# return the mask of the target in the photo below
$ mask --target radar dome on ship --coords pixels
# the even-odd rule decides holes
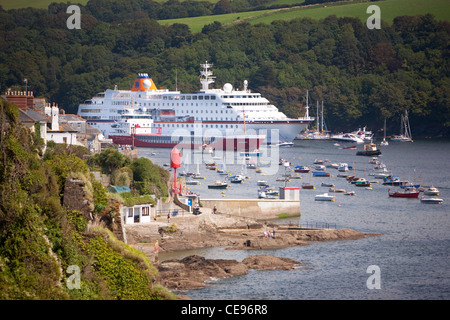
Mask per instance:
[[[232,92],[233,88],[232,84],[229,83],[225,83],[223,87],[223,90],[228,93],[231,93]]]
[[[142,82],[143,86],[147,89],[151,87],[152,83],[149,79],[147,79]]]

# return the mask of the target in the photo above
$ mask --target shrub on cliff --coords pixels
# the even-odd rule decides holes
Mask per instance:
[[[48,154],[46,160],[42,162],[39,143],[29,129],[20,124],[18,108],[13,104],[0,100],[0,299],[170,299],[174,297],[163,288],[152,285],[156,275],[156,270],[142,253],[134,250],[115,238],[109,231],[98,226],[91,227],[82,212],[65,208],[61,205],[64,194],[63,182],[71,175],[86,179],[90,179],[86,163],[74,154],[68,154],[64,151]],[[92,198],[97,205],[105,204],[106,194],[102,186],[94,182],[90,181],[92,186]],[[79,288],[70,288],[67,281],[71,275],[69,267],[79,267]]]
[[[139,192],[141,194],[155,194],[158,196],[168,196],[167,184],[169,177],[169,173],[165,170],[158,166],[153,164],[150,159],[144,158],[141,158],[134,160],[130,167],[133,172],[134,182],[135,187]]]

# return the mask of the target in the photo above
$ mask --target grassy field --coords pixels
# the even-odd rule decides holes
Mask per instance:
[[[382,1],[370,3],[365,2],[361,3],[331,4],[326,7],[317,6],[308,8],[301,8],[289,10],[284,10],[261,17],[257,17],[250,22],[257,23],[261,22],[268,23],[275,20],[288,20],[299,17],[310,17],[316,19],[322,19],[333,14],[339,17],[349,16],[352,17],[357,17],[365,21],[371,15],[366,13],[367,8],[370,4],[374,4],[380,7],[382,20],[391,23],[396,16],[405,15],[414,15],[430,13],[434,15],[439,20],[450,20],[450,2],[447,0],[386,0]]]
[[[48,0],[0,0],[0,4],[5,10],[30,7],[36,8],[47,9],[49,4],[53,2],[64,2],[66,3],[68,1]],[[89,1],[87,0],[71,0],[70,2],[74,4],[78,3],[82,5],[84,5]]]
[[[358,1],[336,4],[318,5],[306,7],[272,10],[265,10],[249,12],[188,18],[164,20],[160,20],[159,23],[164,24],[183,23],[188,25],[193,33],[200,32],[203,26],[212,22],[218,21],[225,25],[231,24],[241,21],[246,21],[253,24],[260,23],[269,23],[276,20],[288,20],[301,17],[309,17],[315,19],[322,19],[330,15],[354,17],[358,17],[364,21],[371,15],[366,13],[367,7],[372,4],[376,4],[381,8],[381,19],[391,24],[395,16],[408,15],[415,15],[428,13],[432,14],[439,20],[450,20],[450,7],[449,0],[386,0],[371,3]],[[279,0],[281,1],[294,3],[300,1],[288,0]]]
[[[335,4],[330,3],[325,6],[321,5],[284,9],[252,11],[228,14],[165,20],[160,20],[159,23],[163,25],[170,25],[174,23],[180,23],[187,24],[193,33],[200,32],[204,25],[217,21],[224,25],[228,25],[242,21],[246,21],[253,24],[260,23],[269,23],[276,20],[289,20],[301,17],[309,17],[315,19],[322,19],[333,14],[339,17],[347,16],[352,17],[357,17],[364,21],[371,15],[366,13],[367,7],[371,4],[375,4],[379,6],[381,10],[381,19],[390,24],[396,16],[403,15],[432,14],[439,20],[450,20],[450,4],[449,0],[387,0],[370,3],[366,1],[356,0],[354,1]],[[0,0],[0,3],[4,9],[21,8],[30,6],[38,8],[47,8],[51,2],[56,2],[59,0]],[[294,4],[303,2],[303,0],[275,0],[270,4]],[[71,0],[75,3],[86,4],[89,0]],[[161,2],[165,2],[168,0],[156,0]],[[219,0],[207,0],[212,2],[216,2]]]

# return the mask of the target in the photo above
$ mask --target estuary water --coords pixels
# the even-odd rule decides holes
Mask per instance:
[[[353,167],[349,174],[361,177],[373,182],[371,189],[353,186],[345,178],[339,177],[337,169],[327,168],[332,177],[311,177],[307,174],[299,173],[302,179],[291,179],[286,186],[297,186],[310,181],[315,186],[315,190],[300,189],[301,217],[279,220],[275,223],[299,223],[303,225],[326,225],[338,228],[351,228],[357,231],[382,234],[357,240],[318,242],[309,245],[273,250],[246,251],[215,248],[187,252],[179,255],[199,254],[209,258],[216,258],[241,260],[254,254],[267,254],[295,259],[303,263],[298,269],[287,271],[252,271],[243,276],[212,280],[206,288],[181,292],[196,300],[249,300],[348,299],[400,300],[423,299],[450,299],[450,173],[450,141],[416,140],[412,143],[394,143],[381,148],[382,154],[377,159],[387,165],[389,172],[400,178],[422,186],[436,186],[440,191],[439,198],[445,199],[443,204],[425,204],[416,199],[392,198],[388,196],[388,189],[397,189],[397,187],[382,185],[382,180],[372,177],[374,165],[368,162],[372,157],[356,156],[356,150],[344,149],[345,144],[336,147],[333,141],[295,141],[294,147],[266,150],[261,158],[251,157],[262,164],[260,174],[254,169],[247,169],[248,180],[242,185],[233,185],[225,191],[207,189],[207,185],[223,177],[214,171],[206,169],[204,164],[199,165],[200,173],[206,177],[201,186],[190,186],[191,191],[200,194],[202,198],[257,198],[256,180],[265,179],[276,189],[285,183],[275,179],[287,173],[296,174],[292,171],[295,165],[313,166],[314,159],[325,159],[325,164],[345,162]],[[356,197],[337,194],[335,202],[314,201],[314,196],[328,191],[328,187],[321,187],[322,182],[331,183],[340,188],[356,192]],[[154,163],[163,165],[169,162],[169,150],[139,148],[139,155],[150,158]],[[239,174],[243,167],[240,161],[228,161],[226,168],[231,174]],[[370,289],[366,282],[376,275],[379,288]],[[278,165],[279,158],[291,161],[291,167],[287,168]],[[376,266],[379,271],[373,274],[369,266]],[[189,171],[197,171],[196,165],[191,163]],[[203,155],[202,162],[208,161],[210,155]],[[274,163],[268,165],[268,158]]]

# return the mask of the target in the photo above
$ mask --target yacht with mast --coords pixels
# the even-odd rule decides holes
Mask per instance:
[[[297,135],[296,140],[330,140],[330,134],[325,125],[324,117],[324,113],[323,100],[322,103],[321,112],[319,116],[319,101],[317,101],[316,112],[317,117],[316,118],[316,130],[310,129],[309,130],[305,129],[304,131]],[[309,118],[308,92],[307,90],[306,100],[306,104],[305,109],[306,109],[305,118]]]
[[[405,110],[405,115],[401,115],[401,125],[400,132],[402,132],[398,135],[395,135],[391,137],[391,141],[404,142],[413,142],[412,137],[411,131],[409,123],[408,114],[407,110]]]
[[[259,93],[251,91],[248,87],[248,81],[244,80],[242,89],[234,88],[232,84],[226,83],[219,89],[209,88],[215,81],[212,71],[212,64],[207,62],[201,65],[200,78],[201,89],[194,93],[183,93],[177,90],[158,89],[152,79],[145,73],[139,73],[130,90],[108,89],[79,105],[78,114],[91,125],[99,129],[105,137],[112,139],[114,143],[122,145],[131,145],[139,147],[177,147],[219,149],[252,151],[259,148],[263,141],[269,144],[276,144],[282,141],[291,141],[315,119],[310,117],[298,118],[289,118]]]

